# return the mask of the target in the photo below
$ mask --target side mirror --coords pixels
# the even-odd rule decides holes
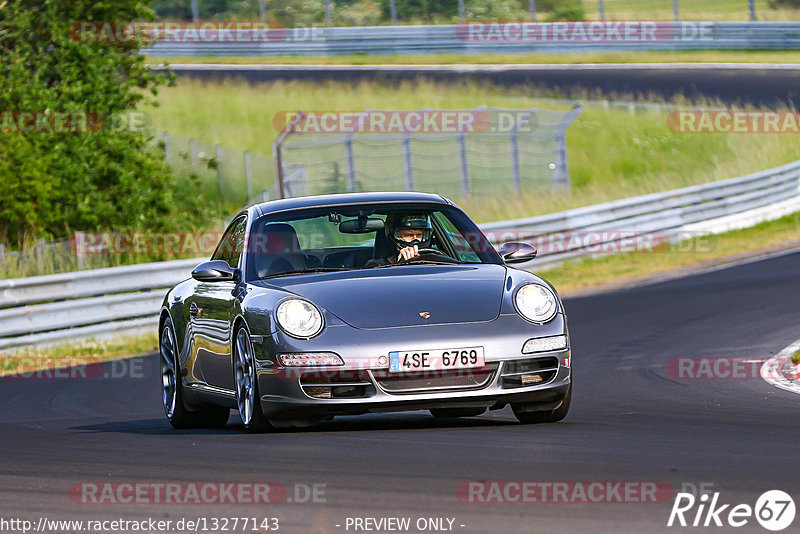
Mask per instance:
[[[537,254],[537,249],[533,246],[527,243],[517,242],[508,242],[503,244],[501,248],[498,252],[506,264],[513,264],[522,263],[533,260]]]
[[[234,281],[236,274],[235,269],[231,268],[227,262],[223,260],[215,260],[202,263],[196,267],[192,272],[192,277],[198,281],[207,282]]]

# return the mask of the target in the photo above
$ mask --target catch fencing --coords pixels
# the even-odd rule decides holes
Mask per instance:
[[[565,131],[584,109],[577,104],[571,111],[565,112],[537,109],[501,109],[482,106],[473,110],[367,111],[345,115],[340,112],[297,112],[272,147],[279,171],[278,196],[288,197],[363,191],[432,191],[451,197],[516,194],[544,188],[568,190],[570,185]],[[344,123],[352,126],[344,133],[338,126]],[[401,131],[387,132],[393,123]],[[327,123],[332,131],[322,131]]]

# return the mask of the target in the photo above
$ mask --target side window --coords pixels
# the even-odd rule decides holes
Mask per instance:
[[[239,262],[244,246],[244,241],[247,221],[246,216],[242,216],[231,223],[221,240],[211,259],[214,260],[226,260],[231,267],[236,268],[239,266]]]
[[[471,263],[481,263],[480,259],[468,242],[462,235],[448,218],[442,212],[434,212],[433,215],[440,224],[454,248],[458,256],[459,261]]]

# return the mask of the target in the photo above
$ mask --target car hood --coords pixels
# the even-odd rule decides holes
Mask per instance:
[[[303,297],[332,313],[351,326],[364,329],[492,321],[498,317],[502,302],[506,273],[504,265],[477,265],[427,265],[395,266],[375,269],[301,275],[269,279],[263,282]],[[429,319],[424,318],[419,314],[430,313]]]

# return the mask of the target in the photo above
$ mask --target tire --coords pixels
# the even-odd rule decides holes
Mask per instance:
[[[234,339],[233,362],[233,369],[236,388],[236,400],[239,414],[246,429],[251,433],[261,433],[272,429],[272,426],[263,414],[256,376],[253,350],[249,333],[245,327],[241,326],[237,331]]]
[[[219,428],[226,426],[231,410],[221,407],[209,407],[188,409],[183,400],[182,382],[179,375],[178,351],[174,329],[171,319],[167,318],[164,323],[160,335],[159,346],[160,358],[162,402],[166,417],[172,426],[177,429],[202,428]]]
[[[488,409],[484,407],[479,407],[475,408],[445,408],[431,409],[430,412],[433,417],[438,418],[448,418],[471,417],[478,416],[484,413]]]
[[[562,402],[558,407],[553,410],[525,412],[520,410],[526,405],[522,404],[511,405],[514,414],[520,423],[525,424],[554,423],[563,420],[566,416],[569,410],[571,402],[572,384],[570,383],[569,389]]]

